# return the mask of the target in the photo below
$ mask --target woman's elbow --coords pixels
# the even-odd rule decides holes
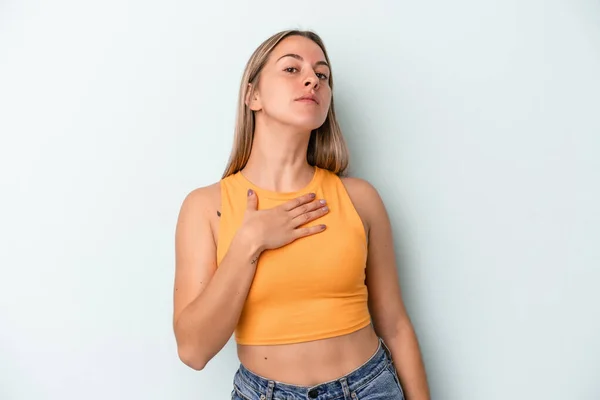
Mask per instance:
[[[177,350],[179,358],[184,364],[193,369],[197,371],[200,371],[204,369],[208,362],[205,358],[201,356],[197,350],[184,346],[178,346]]]

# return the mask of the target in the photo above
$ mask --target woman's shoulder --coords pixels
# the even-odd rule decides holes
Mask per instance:
[[[351,199],[363,203],[369,203],[374,201],[378,201],[380,198],[378,191],[374,185],[367,180],[361,178],[350,176],[344,176],[340,178],[350,196],[354,198]]]
[[[189,191],[182,202],[178,218],[178,226],[189,226],[204,227],[206,233],[210,232],[213,242],[216,243],[218,232],[218,228],[220,213],[220,202],[221,196],[220,185],[220,181],[195,188]]]
[[[367,180],[361,178],[349,176],[340,177],[340,178],[345,187],[349,197],[357,211],[368,227],[375,221],[377,220],[384,208],[383,202],[379,193],[375,186]]]
[[[371,192],[371,196],[377,191],[375,187],[368,180],[352,176],[341,176],[340,179],[344,184],[347,189],[358,192],[364,191]]]
[[[212,220],[212,216],[218,208],[219,210],[221,194],[221,180],[213,183],[197,187],[189,191],[184,197],[181,207],[182,211],[187,210],[187,213],[196,217],[208,217]]]
[[[191,190],[185,195],[184,202],[188,202],[198,204],[202,204],[211,203],[220,198],[220,194],[221,180],[213,183],[202,186],[197,187]]]

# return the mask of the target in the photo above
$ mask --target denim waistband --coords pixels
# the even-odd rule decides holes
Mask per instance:
[[[271,400],[275,398],[300,398],[320,400],[332,400],[350,398],[350,393],[358,390],[363,386],[367,384],[392,363],[391,353],[380,337],[377,350],[366,362],[353,371],[340,378],[312,386],[301,386],[278,382],[260,376],[250,371],[241,364],[234,378],[234,383],[242,393],[246,390],[259,395],[261,400]]]

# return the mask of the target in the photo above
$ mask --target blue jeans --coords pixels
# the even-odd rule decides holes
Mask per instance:
[[[281,383],[261,377],[251,372],[241,365],[235,375],[233,382],[234,389],[231,394],[231,400],[368,400],[404,400],[404,394],[393,364],[390,351],[381,338],[378,348],[374,355],[362,365],[348,374],[335,380],[309,387]]]

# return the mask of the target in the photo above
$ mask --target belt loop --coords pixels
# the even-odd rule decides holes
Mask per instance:
[[[344,400],[350,400],[350,392],[346,377],[344,377],[339,380],[339,381],[341,384],[343,390],[344,396]]]
[[[269,381],[268,384],[266,395],[266,400],[272,400],[274,388],[274,381]]]

